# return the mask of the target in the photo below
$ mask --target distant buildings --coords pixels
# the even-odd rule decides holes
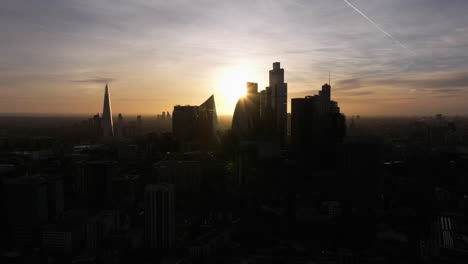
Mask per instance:
[[[168,112],[163,111],[161,115],[158,114],[156,117],[157,120],[170,120],[171,118],[171,114]]]
[[[117,131],[117,136],[119,137],[123,137],[124,133],[124,128],[123,117],[121,113],[119,113],[118,116]]]
[[[171,115],[165,112],[161,115],[157,115],[155,120],[151,122],[143,122],[143,118],[140,114],[136,116],[136,120],[126,119],[124,121],[124,117],[121,112],[116,116],[117,120],[115,124],[113,121],[110,94],[108,85],[106,84],[105,89],[102,116],[98,113],[86,121],[82,121],[79,127],[77,123],[77,128],[76,132],[89,135],[95,139],[104,139],[108,140],[114,136],[120,139],[131,137],[142,136],[149,131],[166,132],[170,130],[170,121]]]
[[[178,105],[174,107],[172,118],[172,127],[173,133],[179,145],[182,150],[192,150],[204,148],[212,149],[219,145],[219,138],[217,133],[218,127],[218,123],[215,102],[213,94],[212,96],[199,106],[182,106]]]
[[[292,99],[291,130],[291,143],[293,151],[300,156],[312,157],[316,159],[320,162],[328,161],[336,150],[336,145],[342,141],[345,134],[346,127],[345,120],[345,116],[341,114],[337,102],[331,100],[331,86],[325,83],[318,95],[310,96],[303,98],[296,98]]]
[[[102,132],[104,137],[109,137],[114,135],[113,124],[111,108],[111,104],[110,97],[108,89],[108,85],[106,83],[105,91],[103,107],[102,122]]]
[[[174,192],[174,188],[172,184],[160,184],[156,185],[147,185],[145,189],[145,194],[144,198],[145,204],[145,239],[146,247],[148,248],[169,249],[173,247],[175,239],[175,211]]]

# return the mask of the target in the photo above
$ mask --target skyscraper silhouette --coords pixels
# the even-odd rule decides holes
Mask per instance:
[[[174,107],[172,118],[172,127],[173,133],[181,148],[187,151],[191,151],[196,149],[205,148],[211,149],[216,148],[219,144],[219,138],[217,133],[218,127],[218,123],[215,102],[213,94],[204,103],[199,106],[188,106],[190,105],[182,106],[178,105]],[[166,118],[170,117],[169,112]]]
[[[331,100],[331,86],[328,84],[324,84],[318,95],[310,96],[303,98],[292,98],[291,131],[291,141],[292,147],[295,153],[301,156],[307,156],[318,161],[323,164],[330,161],[335,154],[337,144],[342,142],[346,130],[345,121],[345,116],[341,113],[337,102]]]
[[[248,82],[246,84],[246,96],[239,99],[236,105],[233,117],[232,124],[232,130],[237,139],[242,141],[249,140],[256,140],[258,135],[261,128],[260,117],[260,105],[258,89],[258,83]]]
[[[119,137],[123,137],[123,131],[124,127],[122,126],[124,126],[123,121],[123,117],[121,113],[119,113],[118,116],[117,131],[116,135]]]
[[[273,111],[275,124],[274,125],[276,134],[283,146],[286,142],[287,122],[287,83],[284,82],[284,69],[280,68],[280,62],[273,62],[273,69],[269,71],[269,86],[265,89],[272,91],[268,94],[271,94],[271,100],[270,104]]]
[[[287,137],[287,83],[284,82],[284,69],[280,68],[280,62],[273,62],[273,69],[269,71],[269,86],[264,90],[258,93],[258,87],[257,83],[247,82],[247,92],[246,96],[239,99],[234,112],[232,125],[234,135],[240,140],[265,140],[279,144],[283,149],[286,145]]]
[[[102,122],[102,128],[103,136],[106,137],[114,136],[113,125],[110,97],[108,89],[108,85],[106,83],[105,91],[103,107]]]

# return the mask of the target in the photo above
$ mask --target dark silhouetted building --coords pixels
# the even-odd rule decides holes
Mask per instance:
[[[119,219],[118,210],[104,210],[89,219],[86,224],[86,248],[92,250],[102,248],[105,239],[108,234],[118,228],[120,224]]]
[[[119,113],[118,116],[118,120],[116,129],[117,131],[116,130],[116,135],[119,137],[123,137],[124,135],[124,130],[123,117],[121,113]]]
[[[141,115],[138,115],[137,117],[136,128],[136,132],[138,136],[139,136],[143,135],[143,123]]]
[[[105,208],[109,203],[111,196],[112,179],[116,177],[118,168],[116,162],[108,161],[83,161],[77,163],[77,167],[75,181],[76,190],[80,198],[87,203],[89,207],[94,209]]]
[[[157,183],[167,183],[174,184],[175,189],[176,193],[185,193],[192,192],[196,193],[200,192],[200,188],[202,180],[202,169],[200,161],[196,160],[165,160],[155,163],[153,169],[153,173],[156,179]]]
[[[345,117],[340,111],[337,102],[331,101],[331,88],[329,84],[324,84],[318,95],[310,96],[303,98],[296,98],[292,99],[291,130],[291,142],[293,151],[299,156],[312,158],[322,164],[335,160],[335,156],[337,144],[342,142],[346,130]]]
[[[236,105],[233,117],[232,124],[232,131],[235,137],[241,141],[258,139],[261,128],[260,117],[260,103],[259,99],[258,87],[257,83],[247,82],[246,86],[247,90],[246,96],[239,99]]]
[[[111,190],[112,196],[112,202],[122,208],[128,208],[134,205],[139,193],[143,189],[139,183],[140,175],[136,174],[127,174],[112,178],[112,186]]]
[[[48,211],[48,219],[57,219],[63,216],[64,208],[64,191],[63,180],[60,175],[41,175],[46,180],[47,184],[47,189]]]
[[[264,90],[258,93],[258,87],[257,83],[247,82],[247,92],[246,96],[239,99],[234,112],[232,124],[232,130],[235,137],[240,141],[249,141],[254,140],[276,142],[283,148],[286,146],[287,140],[287,85],[284,81],[284,69],[280,69],[280,62],[275,62],[272,69],[269,73],[269,86]]]
[[[108,85],[106,83],[105,91],[103,107],[102,122],[102,132],[104,137],[109,137],[114,135],[113,126],[112,114],[110,97],[108,89]]]
[[[273,125],[275,134],[279,139],[282,145],[284,146],[286,142],[287,133],[287,83],[284,82],[284,69],[280,68],[280,62],[274,62],[273,65],[273,69],[269,71],[269,87],[266,88],[267,94],[267,105],[269,104],[271,108],[272,112]]]
[[[147,248],[151,248],[168,249],[173,247],[175,239],[175,211],[174,192],[174,188],[172,184],[159,184],[157,185],[147,185],[145,188],[145,242]]]
[[[49,253],[69,253],[81,249],[86,239],[86,225],[87,213],[83,211],[69,211],[64,214],[62,218],[56,221],[43,226],[42,235],[42,246],[44,250]]]
[[[42,177],[36,175],[32,176],[26,176],[7,180],[4,184],[5,206],[9,234],[14,246],[21,247],[31,247],[40,240],[40,235],[39,228],[41,223],[48,220],[47,181]]]
[[[172,130],[181,150],[195,150],[203,148],[213,149],[219,145],[218,127],[218,123],[214,95],[211,95],[204,103],[199,106],[175,106],[172,117]]]

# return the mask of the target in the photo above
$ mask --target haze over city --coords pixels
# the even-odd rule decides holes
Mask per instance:
[[[268,76],[265,71],[273,61],[280,61],[285,68],[289,98],[315,94],[331,73],[333,96],[340,104],[342,112],[351,115],[429,115],[440,113],[451,115],[463,115],[467,113],[468,64],[466,51],[468,46],[468,2],[461,0],[440,1],[436,0],[384,0],[270,1],[266,0],[232,1],[71,1],[48,0],[40,1],[6,0],[0,6],[0,29],[2,33],[0,45],[0,113],[71,114],[92,114],[101,111],[103,88],[107,82],[111,91],[114,113],[139,114],[152,114],[170,110],[177,104],[200,104],[211,94],[215,95],[218,114],[232,115],[237,98],[245,94],[245,82],[257,82],[260,90],[267,86]]]

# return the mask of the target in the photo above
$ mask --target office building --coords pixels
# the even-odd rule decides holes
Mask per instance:
[[[269,89],[269,99],[266,100],[270,102],[270,104],[273,116],[273,125],[275,134],[284,146],[286,142],[287,122],[287,83],[284,82],[284,69],[280,68],[280,62],[274,62],[273,65],[273,69],[269,71],[269,87],[266,88],[267,92]]]
[[[251,82],[247,82],[246,87],[247,91],[246,96],[239,99],[236,105],[233,117],[232,124],[232,131],[234,136],[241,141],[252,140],[258,139],[262,127],[260,121],[260,99],[258,91],[258,84]]]
[[[116,177],[118,170],[117,163],[112,161],[81,161],[76,163],[75,180],[74,178],[77,194],[90,208],[97,209],[104,208],[109,205],[110,199],[112,195],[111,191],[112,179]]]
[[[147,185],[145,189],[145,239],[146,247],[148,248],[169,249],[173,247],[175,239],[175,211],[174,192],[174,188],[172,184],[159,184],[157,185]]]
[[[156,183],[168,183],[173,184],[175,189],[176,193],[190,193],[188,192],[196,193],[200,192],[201,185],[202,181],[202,169],[201,162],[197,160],[165,160],[155,163],[153,169],[153,174],[156,179]]]
[[[275,62],[272,69],[269,73],[269,86],[264,90],[258,93],[258,87],[257,83],[248,82],[246,96],[239,99],[234,112],[232,124],[232,130],[234,135],[238,141],[262,141],[277,142],[284,149],[287,142],[287,83],[284,82],[284,69],[280,68],[280,62]]]
[[[337,102],[331,101],[331,88],[329,84],[324,84],[318,95],[310,96],[303,98],[296,98],[292,99],[291,130],[291,143],[293,151],[300,156],[314,157],[319,163],[328,162],[335,153],[337,144],[341,143],[345,134],[346,127],[345,122],[345,116],[341,114]]]
[[[123,117],[121,113],[119,113],[118,116],[118,120],[116,128],[117,132],[116,130],[116,136],[121,137],[125,136],[124,135],[124,124]]]
[[[182,106],[178,105],[174,107],[172,118],[172,130],[181,150],[185,150],[189,151],[204,148],[212,149],[217,147],[219,144],[218,127],[218,123],[215,102],[213,94],[204,103],[199,106],[189,106],[191,105]]]
[[[64,190],[63,179],[61,175],[46,174],[41,176],[46,180],[47,191],[48,213],[48,219],[57,219],[63,216],[64,208]]]
[[[7,219],[8,231],[15,247],[30,247],[37,243],[40,239],[40,235],[39,228],[42,223],[48,220],[47,181],[38,175],[26,176],[18,178],[9,179],[4,182],[5,215]]]

